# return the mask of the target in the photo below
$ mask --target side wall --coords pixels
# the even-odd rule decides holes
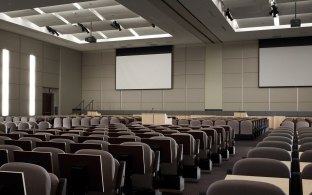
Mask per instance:
[[[51,88],[56,92],[62,85],[66,85],[69,80],[60,80],[60,69],[65,66],[67,66],[67,63],[61,63],[61,56],[68,55],[64,52],[64,48],[48,43],[27,37],[9,32],[0,30],[0,59],[2,58],[2,49],[8,49],[10,52],[9,99],[9,115],[20,115],[27,116],[29,109],[29,55],[32,54],[36,56],[36,115],[42,115],[42,93],[45,88]],[[79,56],[79,61],[74,60],[78,56],[67,56],[66,61],[72,63],[79,68],[81,67],[81,56],[80,52],[77,52]],[[66,74],[68,78],[75,77],[78,73],[80,78],[81,76],[81,72],[72,72],[67,71]],[[73,100],[64,99],[59,103],[71,105],[69,104],[74,101],[78,101],[74,104],[78,104],[80,100]],[[81,100],[81,88],[78,87],[73,95],[77,95]],[[0,67],[0,84],[2,80],[2,69]],[[70,114],[67,111],[61,114]],[[77,82],[81,85],[81,79]],[[0,100],[2,98],[0,89]],[[0,105],[0,114],[1,112],[1,103]],[[54,97],[57,101],[58,97]],[[1,59],[0,64],[2,68]]]

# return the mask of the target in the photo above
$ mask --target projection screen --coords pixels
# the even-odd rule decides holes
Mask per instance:
[[[312,86],[312,45],[306,45],[304,46],[291,46],[275,47],[271,47],[259,48],[259,87],[297,87]]]
[[[116,90],[133,89],[172,89],[172,52],[159,53],[149,52],[144,53],[136,52],[132,52],[129,49],[130,52],[120,52],[124,55],[116,55]],[[118,51],[117,54],[121,54]],[[141,51],[146,51],[145,49]]]

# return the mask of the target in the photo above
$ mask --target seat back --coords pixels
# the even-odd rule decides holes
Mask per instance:
[[[8,162],[14,162],[14,155],[13,151],[22,151],[24,150],[20,147],[15,145],[0,145],[0,150],[7,150],[8,152]]]
[[[50,123],[46,121],[43,121],[39,122],[38,126],[39,130],[46,130],[51,127]]]
[[[76,127],[81,125],[81,118],[77,117],[76,118],[72,118],[71,121],[71,125],[72,127]]]
[[[86,140],[82,143],[95,144],[100,144],[102,148],[103,151],[108,151],[108,146],[110,143],[106,141],[102,140]]]
[[[62,128],[63,127],[62,124],[62,119],[59,117],[55,117],[57,118],[54,118],[53,124],[53,128]]]
[[[278,160],[273,159],[259,158],[249,158],[245,159],[242,159],[236,162],[233,167],[233,174],[236,175],[257,176],[270,177],[289,178],[290,176],[290,172],[288,167],[283,163]]]
[[[191,120],[190,123],[190,127],[200,127],[201,125],[201,121],[199,120]]]
[[[263,158],[274,159],[282,161],[291,161],[291,156],[289,152],[283,149],[271,147],[260,147],[258,148],[254,148],[248,151],[247,156],[247,158]]]
[[[31,145],[32,149],[36,147],[36,143],[39,142],[43,141],[42,140],[38,138],[34,137],[22,137],[20,138],[19,139],[19,140],[24,141],[30,141],[31,143]]]
[[[285,193],[278,187],[272,184],[268,183],[254,181],[242,180],[223,180],[212,183],[209,187],[206,194],[209,195],[240,195],[244,194],[263,195],[265,194],[270,195],[285,195]]]
[[[312,150],[306,150],[308,151],[304,151],[300,156],[300,161],[303,162],[312,162]]]
[[[92,119],[91,117],[90,124],[92,126],[99,125],[100,123],[100,118],[98,117],[93,117]]]
[[[81,121],[81,126],[85,127],[89,127],[90,125],[90,118],[88,117],[84,117],[86,118],[82,118]]]
[[[69,153],[70,152],[70,148],[69,144],[72,143],[76,143],[72,140],[59,138],[53,138],[55,139],[51,139],[50,142],[63,143],[65,143],[65,152]]]
[[[263,141],[259,142],[256,146],[257,147],[271,147],[280,148],[285,150],[290,151],[292,150],[292,146],[290,144],[280,141]]]
[[[312,142],[308,142],[310,143],[305,143],[300,145],[299,150],[299,152],[304,152],[308,150],[312,150]]]
[[[268,136],[264,138],[263,141],[281,141],[292,145],[293,144],[292,140],[286,137],[272,136]]]
[[[312,164],[309,164],[305,166],[302,171],[301,175],[302,179],[307,179],[311,180],[312,178]]]
[[[18,130],[25,130],[30,129],[30,127],[29,123],[25,122],[20,122],[18,125]]]
[[[63,118],[63,127],[69,129],[71,128],[71,118]]]
[[[36,195],[51,195],[51,179],[49,174],[45,169],[40,166],[34,164],[18,162],[13,162],[5,164],[1,168],[0,166],[0,171],[24,172],[25,183],[27,194]]]

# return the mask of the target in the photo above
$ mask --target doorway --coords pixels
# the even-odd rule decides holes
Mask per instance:
[[[42,100],[43,103],[42,108],[42,114],[45,115],[53,115],[54,113],[54,94],[52,93],[43,93]]]

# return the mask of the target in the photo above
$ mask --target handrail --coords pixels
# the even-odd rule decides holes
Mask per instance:
[[[83,110],[84,106],[85,100],[83,100],[73,109],[79,109]]]
[[[84,108],[83,110],[93,110],[93,106],[94,100],[91,100]]]

